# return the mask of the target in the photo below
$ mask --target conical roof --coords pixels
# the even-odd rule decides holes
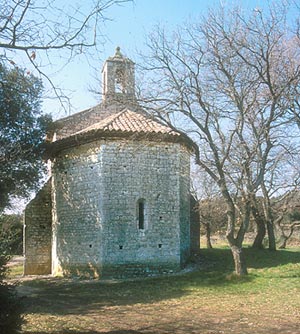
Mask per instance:
[[[84,134],[84,133],[100,131],[112,132],[113,131],[130,133],[134,134],[135,133],[156,133],[167,134],[175,136],[179,136],[179,133],[174,131],[169,127],[162,124],[152,118],[148,117],[137,112],[132,111],[128,109],[125,109],[120,112],[112,115],[99,122],[96,123],[78,132],[74,135]]]
[[[192,149],[193,145],[192,141],[185,135],[179,132],[175,131],[170,127],[163,124],[140,109],[133,110],[126,107],[123,110],[111,113],[107,116],[99,121],[96,121],[92,124],[78,130],[78,125],[68,131],[64,130],[64,132],[68,134],[49,144],[47,150],[50,157],[56,155],[59,151],[101,139],[122,140],[120,139],[143,140],[162,142],[180,142]],[[72,116],[65,119],[66,124],[70,127]],[[88,115],[86,112],[82,115]],[[77,119],[76,113],[74,116]]]

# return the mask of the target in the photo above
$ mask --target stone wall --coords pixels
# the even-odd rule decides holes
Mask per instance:
[[[69,151],[56,158],[52,166],[53,190],[53,237],[52,254],[53,258],[52,271],[54,275],[62,274],[67,275],[71,274],[80,275],[83,273],[98,277],[101,264],[102,243],[101,242],[102,228],[100,212],[101,190],[102,177],[101,176],[101,164],[98,160],[98,152],[99,146],[96,142],[89,145],[84,145]]]
[[[25,255],[24,274],[27,275],[51,274],[51,227],[52,223],[51,190],[51,180],[49,180],[37,194],[35,198],[27,205],[25,212],[25,218],[24,249]]]
[[[172,143],[136,142],[132,140],[114,141],[102,140],[71,149],[60,154],[53,163],[54,208],[56,212],[54,223],[53,273],[100,276],[134,276],[179,270],[188,257],[190,248],[189,221],[189,153],[183,145]],[[144,229],[139,229],[137,204],[140,199],[144,200],[145,212]]]
[[[190,228],[190,157],[189,153],[185,150],[181,150],[179,158],[180,159],[179,168],[180,168],[179,177],[180,215],[180,244],[181,264],[184,265],[188,260],[190,256],[191,243]]]

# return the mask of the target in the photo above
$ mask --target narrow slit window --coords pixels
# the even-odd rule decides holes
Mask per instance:
[[[137,213],[138,223],[138,227],[140,230],[144,230],[145,228],[145,202],[143,199],[139,199],[137,205],[138,212]]]

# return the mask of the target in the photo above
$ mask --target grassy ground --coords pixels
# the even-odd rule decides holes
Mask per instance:
[[[22,281],[19,289],[24,298],[26,310],[25,318],[26,322],[23,327],[23,334],[81,334],[104,333],[108,334],[167,333],[181,334],[186,333],[197,333],[206,334],[221,333],[246,334],[250,333],[265,334],[296,334],[300,333],[300,249],[282,250],[278,252],[245,250],[250,274],[242,280],[230,274],[233,270],[230,250],[224,249],[201,250],[199,270],[182,275],[136,281],[118,282],[85,281],[48,278],[39,280]]]

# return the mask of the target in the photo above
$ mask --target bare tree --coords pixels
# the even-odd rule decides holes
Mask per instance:
[[[297,228],[300,227],[300,223],[299,200],[299,188],[295,186],[295,189],[287,192],[283,195],[273,199],[272,208],[275,216],[274,225],[277,232],[277,236],[279,245],[278,248],[285,249],[289,240],[292,236]]]
[[[239,8],[228,10],[221,9],[218,13],[211,12],[197,24],[188,24],[170,36],[160,28],[150,37],[148,43],[150,55],[144,59],[152,74],[151,89],[148,89],[145,106],[152,110],[156,116],[177,130],[188,134],[195,142],[196,163],[217,183],[227,207],[227,231],[226,236],[233,255],[236,274],[241,275],[248,273],[242,250],[243,239],[249,225],[251,210],[251,202],[259,191],[263,191],[264,181],[273,151],[278,147],[278,138],[282,138],[283,129],[289,127],[289,120],[286,116],[287,105],[296,98],[293,88],[299,85],[299,58],[293,56],[298,53],[297,44],[291,43],[290,31],[286,28],[286,9],[282,7],[270,8],[269,14],[265,14],[258,10],[246,16]],[[271,227],[268,236],[273,238]]]
[[[272,155],[270,155],[269,161],[261,187],[263,196],[261,197],[262,213],[268,232],[270,250],[275,249],[276,245],[274,229],[275,227],[279,231],[280,224],[283,219],[287,209],[295,194],[299,188],[299,181],[300,171],[299,166],[300,162],[299,155],[299,134],[296,130],[289,133],[282,133],[282,136],[277,138],[279,145],[276,146]],[[268,230],[272,229],[272,233],[271,238]],[[289,126],[286,128],[292,130]],[[290,142],[288,146],[288,141]]]
[[[106,0],[86,1],[81,5],[73,5],[72,2],[63,2],[56,0],[9,0],[0,5],[0,58],[8,61],[11,65],[24,67],[24,63],[21,63],[21,57],[24,61],[24,54],[27,61],[28,68],[32,68],[42,77],[48,81],[54,93],[54,96],[59,98],[63,106],[67,109],[69,100],[68,97],[62,90],[51,78],[47,73],[46,68],[54,66],[57,60],[60,65],[56,65],[56,69],[60,71],[62,59],[64,64],[66,64],[79,55],[90,56],[89,50],[104,42],[103,23],[107,18],[105,15],[106,10],[112,6],[121,4],[131,0]]]
[[[286,225],[282,225],[280,221],[280,223],[278,223],[278,225],[281,231],[281,244],[279,245],[279,249],[285,249],[287,245],[288,240],[291,238],[294,233],[295,229],[300,227],[300,221],[298,220],[296,221],[294,221],[290,224]],[[288,232],[286,231],[288,228]]]

